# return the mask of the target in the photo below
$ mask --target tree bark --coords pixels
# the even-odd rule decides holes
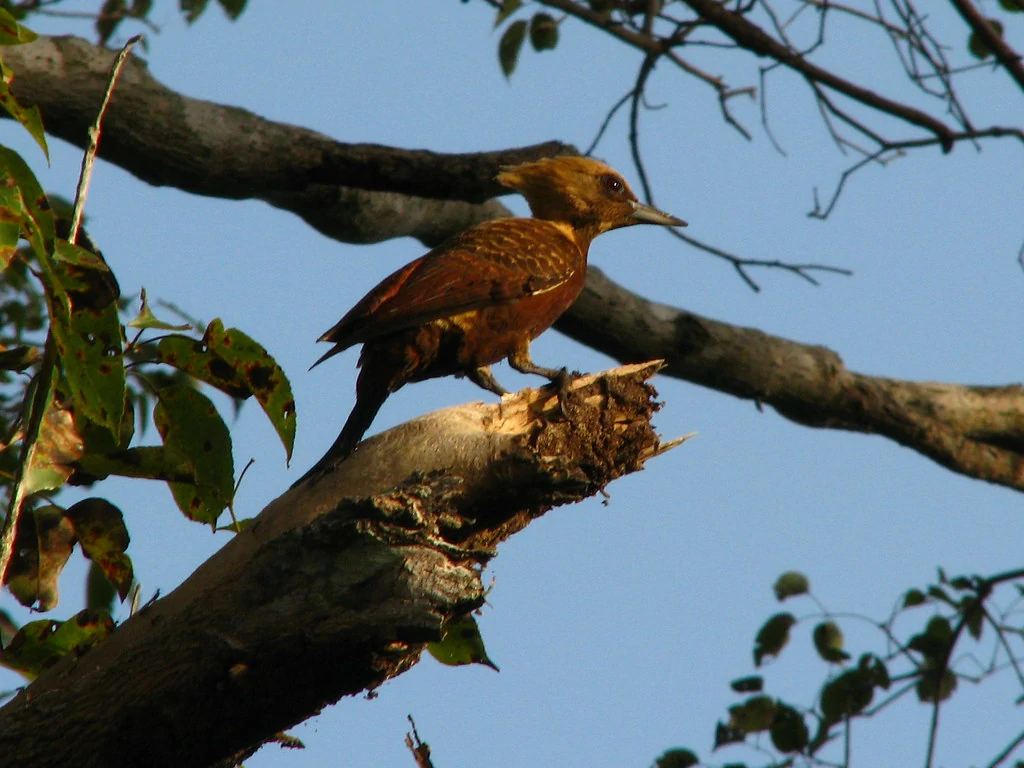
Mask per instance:
[[[190,192],[236,199],[257,198],[294,213],[322,232],[343,242],[366,243],[410,235],[430,246],[479,221],[510,214],[491,196],[502,192],[492,179],[498,165],[575,150],[558,142],[491,153],[447,155],[369,145],[344,144],[309,130],[262,119],[244,110],[187,98],[160,85],[137,59],[126,67],[107,116],[100,155],[149,183],[171,185]],[[624,363],[659,357],[668,360],[666,374],[775,408],[782,415],[803,425],[880,434],[924,455],[954,472],[1024,491],[1024,386],[982,386],[902,381],[850,372],[835,351],[704,318],[674,307],[652,303],[621,288],[591,266],[585,293],[554,327]],[[20,102],[39,106],[48,132],[82,147],[98,106],[113,54],[75,37],[57,37],[3,50],[5,63],[17,74],[12,88]]]
[[[525,390],[496,404],[461,406],[430,414],[365,441],[353,456],[327,474],[289,490],[174,591],[130,618],[99,646],[75,658],[66,657],[0,710],[0,766],[55,765],[113,768],[191,768],[244,757],[279,732],[302,721],[343,696],[371,690],[416,664],[426,642],[439,640],[443,623],[478,608],[485,600],[480,568],[495,554],[495,546],[556,505],[574,502],[599,492],[614,478],[641,469],[645,461],[664,450],[650,424],[656,394],[647,382],[661,366],[657,361],[575,380],[563,405],[550,390]]]

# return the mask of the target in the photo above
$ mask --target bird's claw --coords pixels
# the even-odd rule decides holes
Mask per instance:
[[[568,408],[569,400],[573,398],[572,384],[575,379],[583,374],[578,371],[569,372],[565,366],[554,372],[549,385],[558,399],[558,410],[564,420],[569,421],[570,415]]]

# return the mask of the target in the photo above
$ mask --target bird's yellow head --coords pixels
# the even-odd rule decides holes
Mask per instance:
[[[622,177],[606,164],[590,158],[563,156],[504,167],[497,177],[499,183],[520,192],[527,200],[535,218],[567,223],[577,230],[587,231],[592,236],[616,228],[644,223],[671,226],[687,226],[684,221],[640,202]]]

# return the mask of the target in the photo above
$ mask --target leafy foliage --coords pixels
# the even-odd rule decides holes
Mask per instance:
[[[98,0],[95,14],[91,16],[98,43],[106,46],[116,36],[125,22],[141,24],[152,29],[157,29],[149,18],[154,6],[153,0]],[[36,39],[36,35],[18,23],[43,10],[50,13],[60,13],[59,5],[65,0],[50,0],[44,4],[36,0],[26,0],[17,3],[6,0],[0,3],[0,45],[11,45]],[[179,10],[187,24],[195,23],[203,14],[209,5],[209,0],[178,0]],[[239,18],[247,5],[247,0],[217,0],[217,4],[229,20],[233,21]],[[74,14],[89,17],[89,13],[76,8]],[[39,123],[39,134],[41,139],[43,128]],[[0,89],[0,103],[4,92]]]
[[[537,12],[528,19],[517,19],[508,23],[499,41],[498,48],[498,60],[505,78],[510,78],[517,66],[523,45],[528,36],[532,48],[537,52],[556,49],[559,39],[559,21],[546,12]],[[522,0],[503,0],[499,5],[494,25],[496,29],[506,23],[523,5]]]
[[[800,619],[789,613],[774,614],[759,629],[754,644],[754,666],[760,666],[768,656],[778,657],[786,646],[795,627],[813,622],[811,638],[819,666],[823,660],[825,677],[809,708],[766,693],[766,683],[760,675],[740,678],[731,683],[732,691],[751,696],[728,708],[728,718],[715,725],[714,749],[748,746],[762,753],[769,751],[759,734],[768,733],[772,746],[778,753],[771,765],[785,764],[799,754],[809,766],[837,764],[828,749],[854,737],[856,720],[872,717],[913,692],[918,702],[936,709],[957,692],[958,680],[966,674],[955,668],[954,659],[990,657],[988,666],[970,678],[976,682],[1002,671],[1012,671],[1024,692],[1024,626],[1020,622],[1019,606],[1024,597],[1024,569],[987,577],[963,576],[948,578],[940,568],[937,583],[905,593],[891,616],[882,623],[863,617],[853,617],[875,628],[882,635],[884,652],[861,651],[854,664],[844,648],[840,622],[811,594],[806,577],[793,571],[782,575],[773,588],[778,600],[790,595],[790,584],[808,588],[797,592],[820,610]],[[939,718],[933,717],[927,743],[933,743]],[[917,618],[916,628],[896,630]],[[921,615],[918,608],[931,608],[931,615]],[[988,648],[979,645],[982,637],[988,637]],[[802,659],[814,664],[814,654]],[[979,647],[964,648],[965,642]]]
[[[213,526],[232,501],[235,485],[230,432],[214,404],[200,389],[204,384],[226,393],[237,405],[252,396],[268,415],[290,458],[295,436],[294,402],[287,377],[263,347],[245,334],[214,319],[199,336],[190,324],[172,324],[157,318],[143,295],[138,315],[128,321],[122,316],[134,302],[123,300],[113,271],[83,230],[72,242],[64,201],[46,195],[26,162],[13,150],[0,146],[0,353],[0,494],[7,506],[6,529],[16,520],[4,582],[20,602],[44,612],[59,605],[59,577],[76,546],[91,563],[88,609],[66,621],[44,620],[9,628],[0,663],[32,678],[61,655],[76,653],[103,639],[113,626],[109,607],[114,594],[125,601],[135,576],[128,550],[130,538],[121,510],[109,500],[93,495],[64,507],[59,494],[69,484],[91,486],[112,474],[165,481],[185,517]],[[151,3],[107,1],[97,25],[108,38],[122,18],[149,13]],[[6,86],[12,76],[3,69],[0,104],[45,146],[37,116],[19,107]],[[0,34],[7,42],[32,40],[34,36],[0,7]],[[163,442],[159,445],[139,445],[151,417]],[[245,2],[220,3],[235,17]]]
[[[46,619],[30,622],[21,627],[0,653],[0,664],[18,672],[31,680],[62,657],[69,654],[80,654],[107,637],[113,629],[113,623],[108,615],[101,611],[93,611],[86,609],[64,622]]]

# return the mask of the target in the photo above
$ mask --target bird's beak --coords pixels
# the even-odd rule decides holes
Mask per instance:
[[[668,226],[687,226],[687,222],[650,206],[636,201],[630,201],[633,208],[632,216],[638,223],[644,223]]]

